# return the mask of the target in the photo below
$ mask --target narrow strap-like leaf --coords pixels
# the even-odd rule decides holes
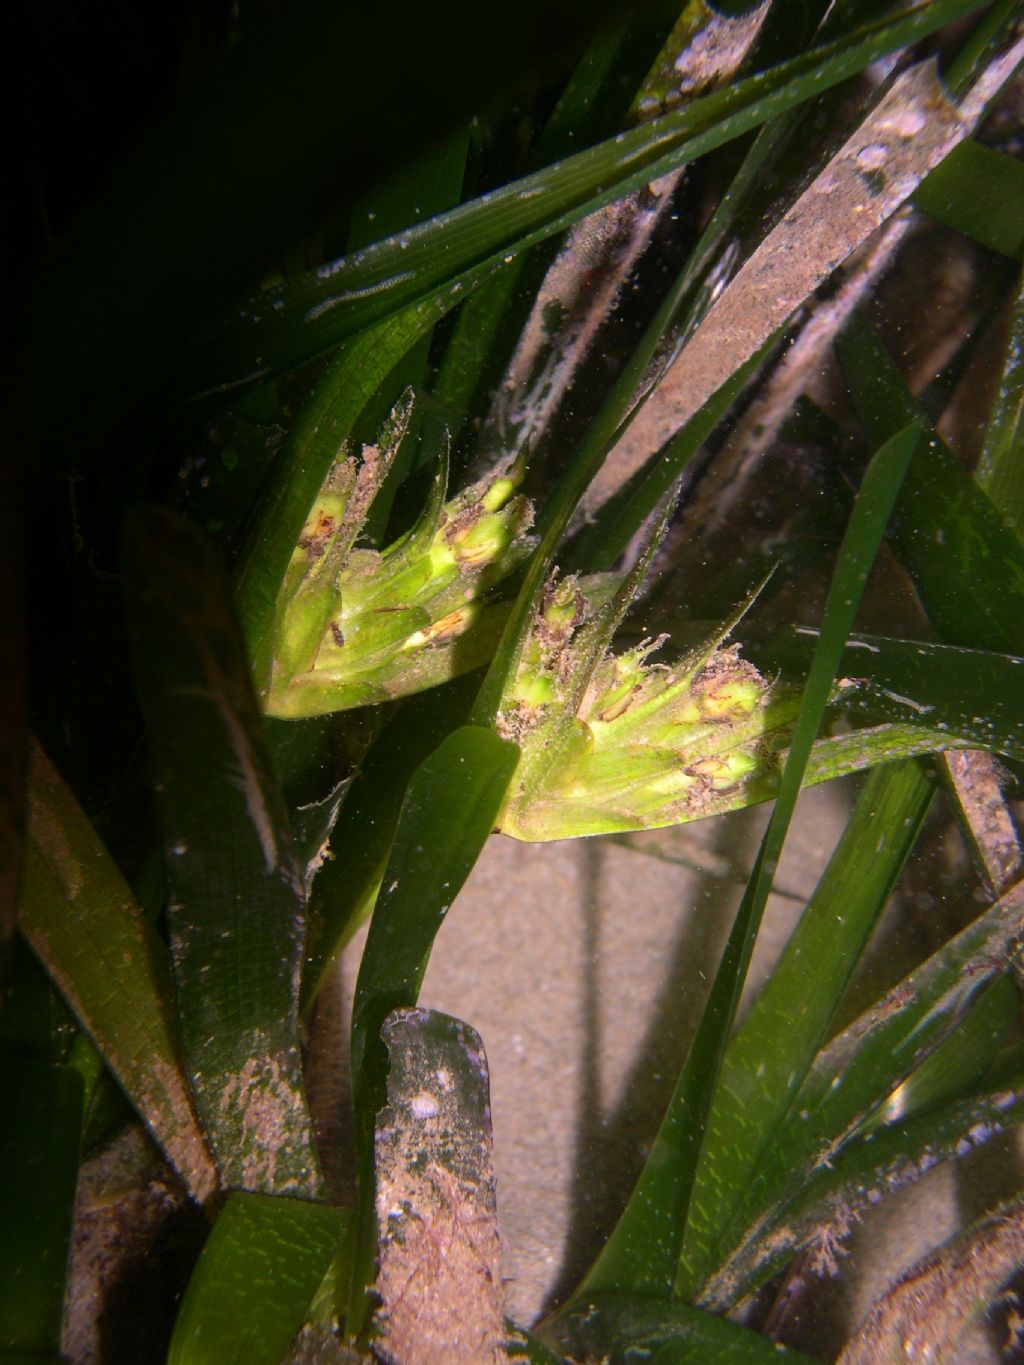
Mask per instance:
[[[976,241],[1017,260],[1024,251],[1024,164],[1012,157],[968,138],[925,179],[914,195],[915,205],[947,225],[965,233]]]
[[[0,1058],[0,1079],[6,1112],[0,1130],[0,1359],[7,1362],[9,1352],[56,1360],[60,1344],[65,1288],[65,1278],[78,1170],[83,1101],[82,1078],[72,1069],[30,1059]]]
[[[309,1011],[335,957],[372,910],[386,866],[406,789],[416,769],[432,754],[447,734],[463,722],[480,679],[471,676],[417,695],[405,701],[384,728],[352,780],[351,797],[344,802],[331,838],[331,856],[316,875],[311,894],[310,923],[302,996],[303,1012]]]
[[[346,1211],[303,1201],[237,1192],[230,1195],[201,1254],[178,1315],[168,1355],[168,1365],[279,1365],[286,1348],[307,1318],[312,1301],[338,1249],[351,1215]]]
[[[740,1365],[810,1365],[811,1357],[783,1347],[762,1334],[686,1304],[672,1303],[651,1295],[608,1292],[588,1295],[544,1332],[544,1339],[555,1342],[574,1359],[624,1361],[655,1360],[676,1365],[704,1365],[711,1361],[726,1361]]]
[[[1024,542],[1024,461],[1019,457],[1024,440],[1024,271],[1018,276],[1003,371],[976,472],[976,479],[1018,538]]]
[[[320,1178],[303,1090],[298,1033],[298,997],[304,937],[304,890],[282,800],[268,757],[226,576],[211,545],[194,527],[166,511],[140,512],[130,525],[125,558],[127,597],[141,699],[148,732],[170,897],[168,916],[183,1042],[191,1084],[224,1182],[229,1188],[312,1195],[320,1189]]]
[[[1024,550],[989,499],[938,438],[931,434],[914,458],[894,516],[894,547],[914,581],[933,626],[945,643],[1024,656]],[[836,348],[858,412],[871,438],[875,440],[912,420],[921,421],[920,407],[907,389],[895,365],[866,320],[856,313],[840,338]],[[942,554],[933,553],[936,545],[942,546]]]
[[[203,1202],[215,1189],[216,1175],[182,1066],[181,1043],[174,1006],[174,989],[167,949],[136,904],[126,883],[79,805],[39,748],[33,754],[29,786],[29,820],[20,912],[22,930],[153,1137],[196,1199]]]
[[[698,1170],[684,1244],[683,1265],[676,1287],[686,1296],[715,1262],[718,1242],[772,1132],[782,1120],[821,1043],[852,972],[921,827],[934,790],[915,764],[902,764],[894,770],[876,769],[868,778],[853,815],[778,965],[728,1048]],[[878,827],[894,831],[880,848]]]
[[[1019,884],[882,998],[819,1053],[742,1194],[732,1233],[733,1249],[719,1259],[719,1265],[703,1294],[703,1300],[720,1307],[742,1291],[739,1266],[752,1257],[761,1265],[762,1255],[757,1246],[767,1218],[785,1217],[783,1211],[848,1150],[861,1150],[859,1135],[865,1123],[898,1085],[950,1035],[1009,959],[1024,924],[1024,885]],[[870,1167],[872,1154],[888,1127],[873,1132],[863,1145],[863,1160]]]
[[[850,1146],[828,1163],[822,1163],[812,1172],[803,1171],[792,1181],[791,1198],[762,1212],[705,1290],[702,1302],[720,1311],[763,1283],[802,1247],[810,1250],[816,1269],[834,1273],[843,1242],[859,1215],[895,1189],[912,1182],[939,1163],[959,1158],[1019,1125],[1024,1117],[1024,1089],[1019,1073],[1015,1080],[893,1123]]]
[[[220,387],[242,384],[292,367],[380,319],[398,304],[457,285],[460,292],[508,258],[559,232],[590,212],[701,156],[856,73],[872,61],[924,36],[977,6],[977,0],[934,0],[894,19],[872,25],[694,102],[688,109],[651,121],[386,241],[273,289],[263,289],[223,316],[198,345],[192,361],[208,383],[214,375]]]
[[[391,1010],[414,1005],[435,937],[492,829],[518,758],[517,747],[482,727],[464,726],[450,734],[415,773],[407,789],[356,983],[351,1048],[360,1185],[363,1197],[350,1318],[353,1331],[362,1329],[367,1309],[364,1290],[373,1278],[375,1236],[372,1205],[374,1120],[386,1097],[387,1053],[380,1029]]]
[[[866,472],[846,534],[828,599],[820,637],[776,803],[697,1032],[653,1148],[623,1216],[579,1292],[586,1295],[608,1287],[667,1294],[674,1285],[701,1144],[750,955],[811,749],[819,728],[844,643],[904,473],[921,436],[918,427],[909,427],[880,449]]]
[[[917,640],[901,640],[865,634],[851,635],[841,659],[840,672],[849,684],[843,691],[844,703],[853,717],[875,724],[884,721],[933,730],[939,739],[947,735],[1013,757],[1024,757],[1024,657]],[[785,669],[798,675],[806,671],[817,631],[799,626],[791,632],[758,633],[744,640],[748,653],[762,670]]]

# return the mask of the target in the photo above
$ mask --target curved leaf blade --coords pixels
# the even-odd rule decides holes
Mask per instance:
[[[406,790],[416,769],[435,751],[447,734],[464,722],[478,679],[466,678],[407,699],[384,728],[360,766],[331,837],[332,856],[318,872],[312,886],[310,902],[310,932],[307,943],[302,1000],[304,1013],[311,1007],[333,961],[356,929],[371,913],[385,871]]]
[[[415,772],[407,790],[360,966],[353,1009],[351,1050],[359,1179],[364,1195],[350,1315],[351,1331],[361,1331],[367,1311],[364,1288],[372,1281],[375,1243],[372,1202],[364,1193],[373,1188],[373,1138],[375,1115],[386,1101],[387,1051],[380,1030],[390,1011],[414,1005],[436,934],[491,832],[518,759],[518,748],[487,728],[468,725],[453,731]]]
[[[201,1254],[178,1315],[168,1355],[168,1365],[278,1365],[294,1335],[307,1319],[310,1307],[347,1230],[351,1216],[347,1211],[307,1202],[237,1191],[230,1195]]]
[[[323,351],[405,303],[434,289],[466,288],[485,272],[653,179],[724,144],[856,73],[873,60],[916,40],[976,7],[978,0],[936,0],[896,19],[877,23],[698,100],[681,111],[658,118],[443,215],[428,223],[312,272],[281,288],[260,291],[228,314],[200,341],[192,363],[197,374],[221,376],[217,388],[228,388],[277,373]]]
[[[912,1181],[937,1164],[960,1157],[1019,1124],[1024,1116],[1024,1095],[1019,1076],[1015,1082],[891,1124],[852,1144],[830,1163],[792,1183],[793,1197],[764,1214],[706,1291],[705,1301],[723,1307],[753,1290],[802,1247],[813,1247],[822,1270],[833,1268],[842,1242],[860,1211],[878,1202],[886,1193]]]
[[[732,1303],[746,1282],[744,1266],[753,1258],[760,1264],[763,1228],[767,1220],[787,1217],[786,1210],[816,1183],[826,1182],[846,1151],[864,1150],[869,1164],[885,1129],[879,1130],[862,1144],[859,1136],[865,1123],[900,1083],[942,1044],[1007,962],[1024,924],[1024,884],[1019,883],[986,912],[928,959],[819,1053],[747,1187],[734,1220],[734,1249],[723,1259],[702,1292],[702,1303],[719,1307]]]
[[[901,640],[865,634],[852,634],[841,656],[840,671],[847,683],[843,693],[843,705],[855,719],[875,724],[881,721],[934,733],[937,748],[951,739],[1014,757],[1024,757],[1024,660],[1020,656],[914,640]],[[791,631],[751,636],[744,640],[748,655],[765,671],[776,669],[799,674],[806,670],[817,631],[798,626]]]
[[[1018,277],[1006,354],[999,387],[986,432],[982,451],[976,472],[977,481],[1019,539],[1024,539],[1024,462],[1018,457],[1024,435],[1024,273]]]
[[[938,438],[931,433],[911,466],[894,518],[896,551],[913,579],[933,626],[946,644],[1024,656],[1024,549],[987,496]],[[856,313],[837,342],[837,351],[860,418],[873,440],[910,420],[923,421],[921,411],[881,343],[863,317]]]
[[[137,906],[128,887],[79,805],[38,746],[33,752],[29,788],[29,822],[20,911],[23,932],[160,1147],[198,1202],[205,1201],[215,1189],[217,1178],[183,1070],[180,1035],[174,1009],[174,989],[167,949]]]
[[[632,1360],[650,1360],[675,1365],[700,1365],[713,1358],[741,1365],[771,1365],[772,1361],[795,1365],[810,1365],[811,1357],[783,1347],[760,1333],[685,1304],[671,1303],[654,1296],[608,1292],[588,1296],[543,1329],[544,1339],[554,1342],[574,1359],[599,1359],[613,1365],[623,1365]]]
[[[675,1283],[700,1150],[748,963],[806,766],[828,700],[841,652],[907,465],[920,441],[920,428],[911,425],[881,447],[867,469],[845,535],[827,603],[820,636],[773,813],[762,843],[695,1037],[644,1170],[615,1231],[579,1290],[582,1295],[615,1288],[667,1294]]]
[[[715,1263],[718,1239],[726,1232],[734,1208],[823,1041],[843,991],[920,830],[934,790],[916,764],[902,764],[891,770],[875,769],[868,778],[851,819],[776,968],[728,1048],[703,1145],[685,1237],[677,1292],[688,1297]],[[878,828],[894,831],[894,836],[879,844]]]

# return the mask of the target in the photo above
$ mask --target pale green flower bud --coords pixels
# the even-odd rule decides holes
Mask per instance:
[[[454,639],[463,634],[480,614],[480,607],[476,604],[469,604],[452,612],[409,636],[402,645],[403,649],[419,648],[425,645]]]
[[[702,714],[712,720],[738,720],[751,714],[761,702],[764,688],[752,679],[740,677],[726,677],[722,681],[713,683],[699,696],[698,704]]]
[[[551,677],[539,672],[521,672],[517,680],[513,694],[515,702],[526,708],[540,708],[551,704],[558,699],[554,681]]]
[[[443,503],[446,459],[431,498],[416,527],[382,551],[355,546],[373,502],[389,470],[408,423],[412,403],[405,399],[391,415],[377,446],[365,448],[361,462],[342,456],[330,473],[304,525],[277,602],[272,678],[265,704],[269,714],[285,717],[309,716],[380,701],[422,690],[486,662],[495,645],[508,609],[493,590],[530,549],[526,534],[533,517],[530,503],[515,493],[524,473],[521,465],[480,481]]]
[[[495,479],[484,493],[481,499],[481,504],[486,512],[496,512],[504,506],[517,488],[521,477],[514,478],[510,477]]]
[[[512,532],[506,518],[495,512],[481,517],[469,527],[459,531],[452,537],[451,548],[456,562],[461,566],[474,569],[482,567],[495,559],[506,550],[512,540]]]
[[[499,728],[520,745],[522,755],[499,826],[507,835],[532,841],[650,828],[679,823],[757,800],[770,794],[777,767],[777,755],[797,706],[796,697],[773,688],[733,647],[711,643],[697,655],[670,667],[649,661],[667,637],[648,642],[619,656],[594,653],[589,580],[570,579],[549,588],[538,609],[533,632],[499,718]]]

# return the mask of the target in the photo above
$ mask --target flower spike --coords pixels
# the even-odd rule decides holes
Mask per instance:
[[[409,426],[413,399],[407,393],[392,412],[375,445],[364,447],[359,461],[343,452],[329,473],[301,532],[276,607],[273,674],[265,709],[274,717],[299,718],[381,702],[431,687],[483,663],[492,652],[509,607],[494,590],[529,551],[527,532],[533,517],[531,502],[516,492],[525,472],[522,462],[483,478],[445,502],[448,469],[447,448],[441,454],[439,470],[423,513],[410,531],[381,551],[355,544]]]

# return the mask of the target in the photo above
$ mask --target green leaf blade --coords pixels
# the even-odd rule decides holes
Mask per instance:
[[[716,1262],[717,1245],[774,1129],[779,1125],[820,1047],[846,984],[919,832],[934,789],[914,763],[887,770],[876,769],[868,778],[855,811],[779,963],[727,1051],[698,1169],[677,1287],[689,1296]],[[896,832],[879,847],[879,827]]]
[[[717,1307],[730,1303],[746,1284],[741,1271],[766,1221],[786,1218],[786,1211],[815,1181],[826,1180],[848,1148],[855,1151],[866,1122],[891,1093],[944,1043],[999,972],[1022,926],[1024,887],[1020,883],[922,964],[819,1053],[745,1190],[735,1218],[735,1227],[743,1230],[703,1291],[703,1301]],[[866,1142],[864,1161],[870,1164],[871,1154],[884,1129]],[[936,1121],[945,1121],[940,1107]]]
[[[979,243],[1014,259],[1019,259],[1024,251],[1024,164],[1012,157],[968,138],[923,181],[913,197],[916,206],[947,225],[963,232]]]
[[[196,1100],[226,1184],[231,1188],[316,1195],[320,1179],[303,1087],[299,1047],[298,996],[304,937],[304,889],[281,796],[268,755],[224,571],[205,538],[180,518],[156,510],[135,517],[126,547],[129,618],[154,771],[170,895],[168,914],[184,1047]]]
[[[914,457],[894,518],[895,549],[914,581],[933,626],[945,643],[1015,655],[1024,655],[1024,549],[989,499],[938,438],[931,434]],[[837,350],[861,420],[871,437],[889,434],[909,420],[922,420],[921,413],[892,361],[864,319],[856,315],[838,341]]]
[[[29,823],[20,911],[21,928],[153,1136],[196,1199],[204,1202],[217,1186],[216,1173],[196,1114],[182,1063],[180,1035],[174,1010],[173,982],[167,950],[138,908],[126,883],[78,804],[39,749],[33,755],[29,789]]]
[[[1019,457],[1024,431],[1024,273],[1018,277],[1005,360],[999,387],[988,425],[976,474],[976,479],[1020,541],[1024,539],[1024,462]]]
[[[351,1217],[346,1211],[301,1201],[237,1192],[230,1195],[201,1254],[177,1318],[168,1356],[168,1365],[278,1365],[294,1335],[307,1319],[312,1301],[339,1248]]]
[[[935,0],[900,18],[880,22],[697,100],[683,110],[649,122],[397,236],[273,290],[263,290],[225,316],[199,342],[191,364],[201,387],[217,374],[221,390],[281,372],[325,350],[405,304],[432,292],[456,290],[453,304],[465,290],[501,266],[503,261],[556,234],[587,214],[735,138],[851,76],[877,58],[917,40],[977,6],[977,0]]]
[[[810,1365],[811,1358],[781,1345],[750,1329],[685,1304],[670,1303],[653,1296],[609,1292],[590,1295],[544,1328],[544,1340],[551,1340],[575,1359],[598,1359],[621,1363],[630,1360],[655,1360],[666,1365],[701,1365],[710,1360],[734,1362],[738,1365],[770,1365],[774,1361],[786,1365]]]
[[[773,812],[694,1040],[651,1153],[621,1220],[578,1293],[587,1294],[607,1289],[628,1289],[666,1294],[675,1286],[686,1223],[703,1136],[752,948],[813,743],[819,729],[843,647],[863,588],[908,464],[920,440],[920,428],[911,425],[881,447],[866,471],[843,543],[807,685]]]
[[[343,804],[331,840],[332,855],[318,873],[311,891],[310,931],[303,988],[303,1011],[309,1010],[334,959],[357,928],[370,915],[385,871],[405,793],[414,772],[437,748],[448,733],[462,725],[479,679],[467,678],[408,699],[382,731],[353,780],[350,799]]]
[[[518,748],[484,727],[465,725],[451,733],[415,772],[406,793],[361,963],[354,999],[351,1048],[359,1178],[364,1195],[350,1314],[352,1330],[361,1331],[367,1313],[366,1286],[372,1281],[376,1239],[372,1201],[365,1193],[373,1188],[373,1135],[375,1116],[386,1100],[387,1053],[380,1029],[392,1010],[414,1005],[435,937],[494,826],[518,758]]]
[[[848,1145],[833,1161],[793,1182],[791,1199],[770,1210],[760,1221],[756,1231],[742,1241],[708,1294],[720,1304],[733,1302],[756,1288],[803,1246],[813,1248],[821,1270],[834,1269],[841,1244],[858,1214],[877,1203],[881,1198],[942,1162],[955,1160],[1019,1124],[1024,1116],[1024,1096],[1019,1075],[1013,1081],[891,1123]]]
[[[485,728],[467,725],[450,734],[416,772],[407,790],[359,974],[353,1018],[353,1063],[357,1094],[368,1079],[369,1056],[383,1047],[378,1037],[381,1024],[393,1009],[413,1005],[436,933],[494,826],[517,756],[516,747]]]
[[[6,1112],[0,1135],[0,1352],[23,1352],[30,1357],[58,1358],[65,1291],[65,1279],[78,1170],[83,1104],[82,1078],[71,1068],[22,1059],[2,1058],[0,1068]]]

